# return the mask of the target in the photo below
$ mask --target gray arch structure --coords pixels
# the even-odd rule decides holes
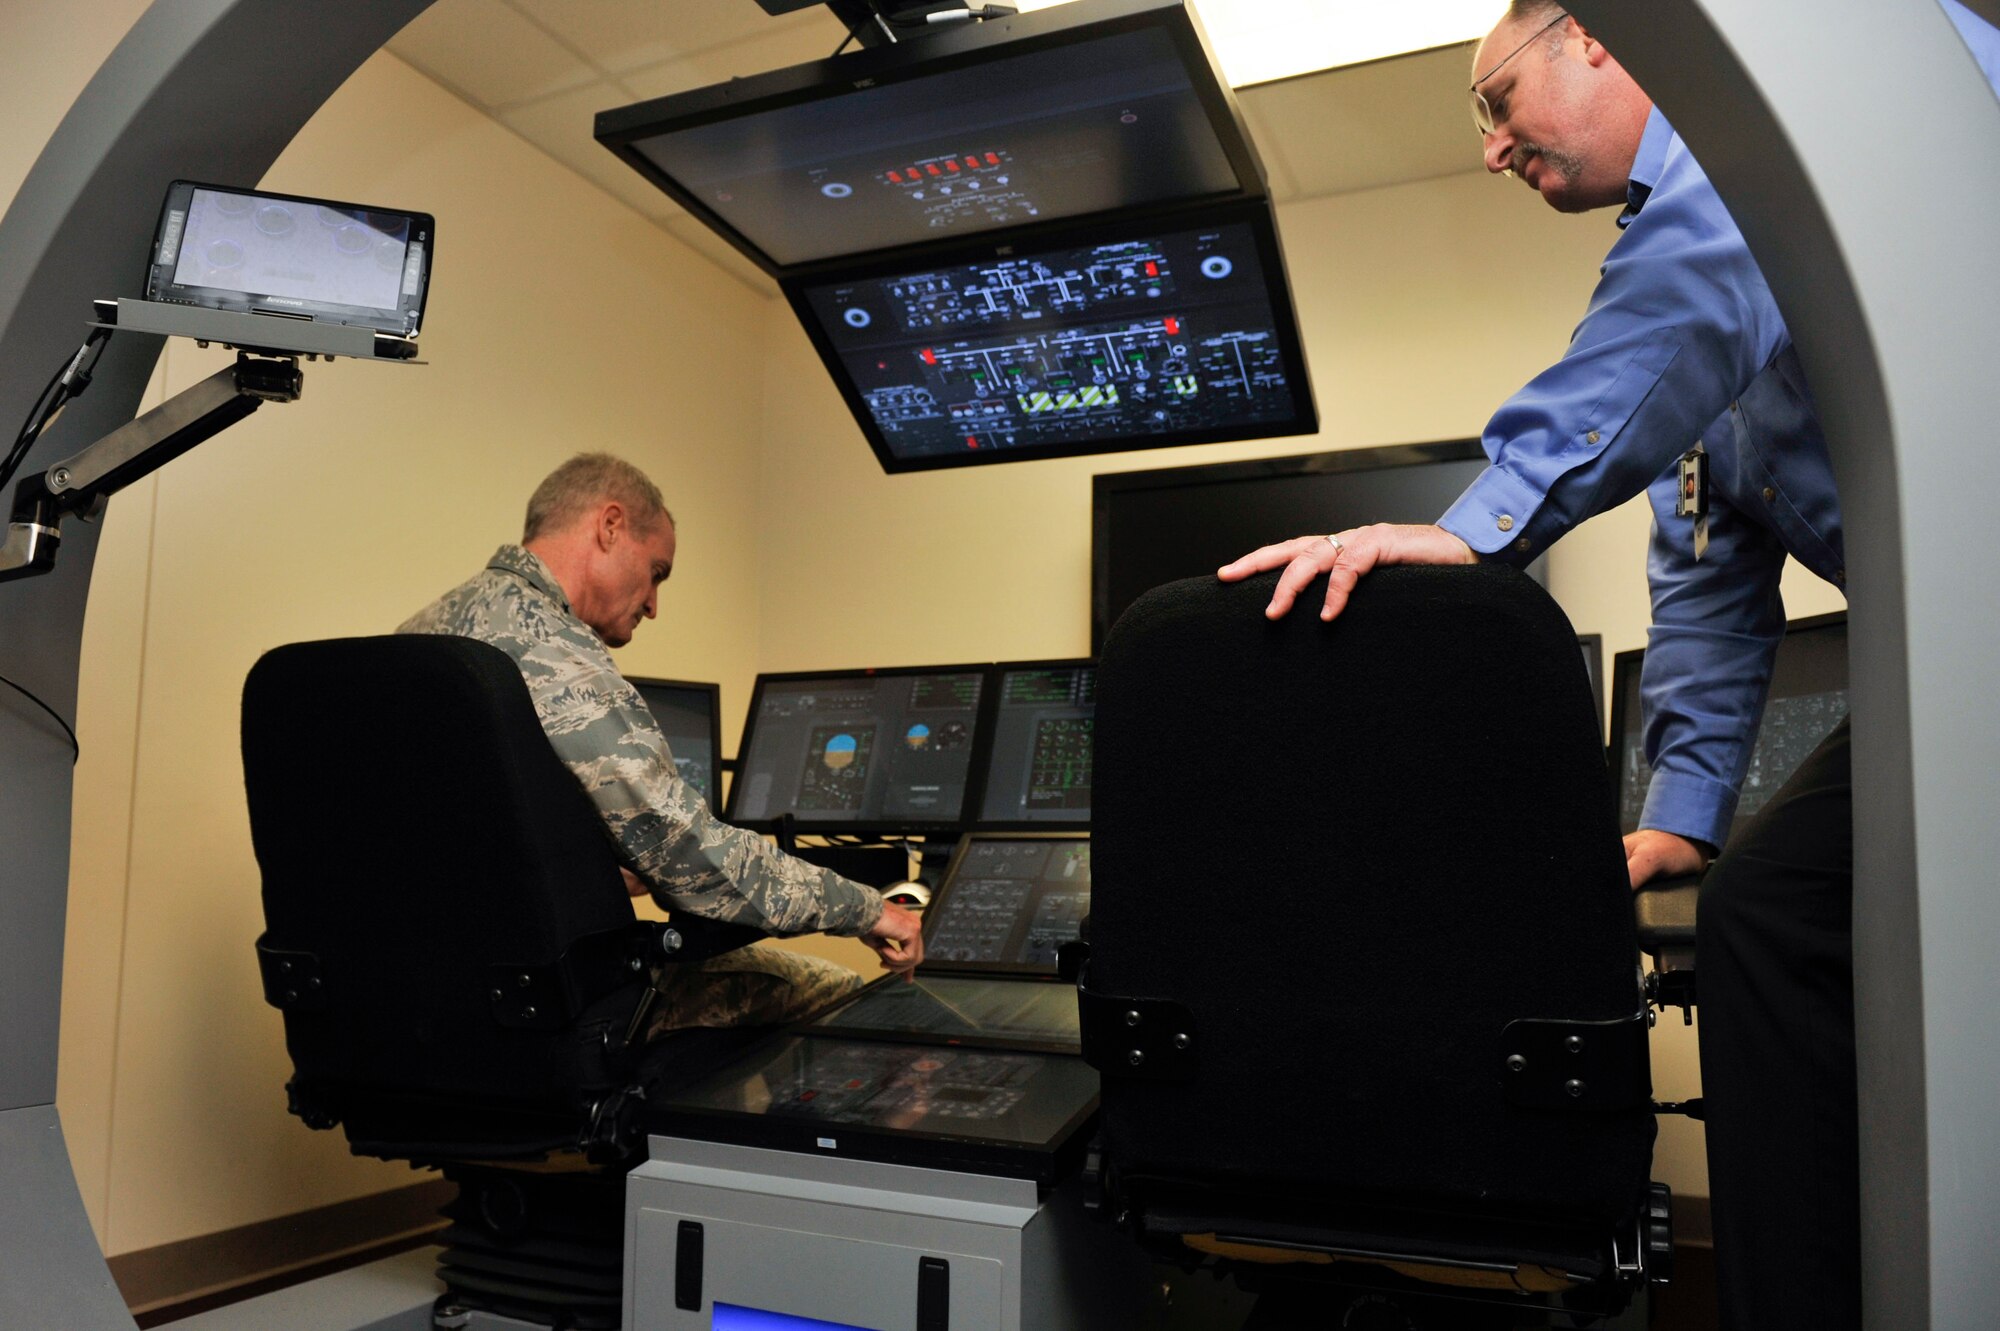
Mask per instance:
[[[1856,941],[1863,1090],[1867,1324],[1922,1329],[1984,1326],[1990,1313],[1989,1255],[2000,1243],[2000,1030],[1987,1014],[2000,990],[1991,961],[1999,904],[1984,850],[2000,724],[2000,615],[1986,613],[1983,506],[2000,494],[2000,253],[1989,219],[2000,214],[2000,107],[1932,0],[1573,0],[1573,13],[1599,33],[1672,118],[1728,201],[1780,300],[1820,399],[1842,492],[1850,551],[1857,805]],[[84,90],[0,223],[0,421],[18,421],[57,360],[75,347],[91,298],[136,294],[158,202],[171,178],[256,181],[326,96],[429,0],[353,0],[320,10],[313,42],[296,43],[295,12],[281,0],[173,0],[150,9]],[[131,1327],[89,1230],[53,1108],[70,815],[68,742],[37,708],[0,687],[0,1324]],[[0,586],[0,670],[71,715],[95,534],[72,520],[53,575]],[[106,353],[93,388],[39,443],[27,465],[45,467],[133,416],[160,344],[126,333]]]

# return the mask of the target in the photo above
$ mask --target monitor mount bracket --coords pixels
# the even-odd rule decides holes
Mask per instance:
[[[824,0],[825,5],[863,48],[895,45],[974,21],[1011,16],[1017,12],[1012,5],[995,3],[982,4],[974,0]],[[784,12],[773,4],[799,7],[788,0],[758,0],[770,13]]]
[[[297,355],[260,355],[240,350],[235,362],[67,458],[23,479],[15,489],[10,517],[0,549],[0,583],[46,573],[53,567],[61,537],[61,521],[71,514],[90,521],[100,515],[110,496],[251,414],[265,402],[292,402],[301,395],[302,377]]]

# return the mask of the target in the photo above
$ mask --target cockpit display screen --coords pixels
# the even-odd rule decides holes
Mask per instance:
[[[1058,948],[1079,937],[1081,924],[1090,909],[1090,844],[1087,836],[1005,836],[978,834],[965,839],[932,903],[925,922],[926,967],[931,970],[954,969],[1055,973]]]
[[[801,830],[919,831],[955,825],[962,818],[975,749],[985,667],[760,677],[740,753],[740,768],[731,792],[729,820],[756,826],[792,814]]]
[[[1096,669],[1093,663],[1005,666],[1000,669],[993,742],[981,804],[980,822],[991,827],[1020,824],[1088,826],[1090,819]]]
[[[780,101],[629,138],[632,150],[780,267],[1152,203],[1196,199],[1238,191],[1238,179],[1171,35],[1156,25],[972,64],[919,67],[915,72],[828,84],[840,95]]]
[[[1281,275],[1258,225],[1247,219],[1135,235],[1126,227],[1121,239],[978,257],[944,265],[802,284],[789,293],[872,443],[889,470],[1301,433],[1317,428]]]

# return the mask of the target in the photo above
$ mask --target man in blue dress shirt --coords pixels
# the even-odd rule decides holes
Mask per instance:
[[[1706,867],[1727,838],[1785,622],[1778,581],[1787,553],[1836,586],[1846,581],[1839,507],[1825,439],[1788,330],[1761,273],[1713,187],[1665,118],[1594,36],[1550,0],[1517,0],[1475,55],[1471,93],[1487,169],[1522,180],[1561,212],[1621,206],[1618,236],[1565,356],[1500,407],[1482,434],[1491,464],[1434,526],[1371,526],[1268,545],[1220,570],[1226,581],[1284,567],[1267,614],[1279,618],[1319,575],[1329,575],[1321,618],[1336,617],[1359,578],[1381,563],[1529,562],[1576,525],[1646,489],[1655,513],[1648,567],[1654,617],[1641,681],[1647,755],[1655,771],[1639,830],[1625,839],[1631,886]],[[1851,964],[1851,794],[1845,721],[1723,853],[1705,882],[1699,917],[1703,1077],[1722,1325],[1731,1329],[1859,1327],[1859,1209]],[[1939,0],[1989,82],[2000,91],[2000,33],[1954,0]],[[1682,512],[1685,494],[1706,495],[1704,518]]]

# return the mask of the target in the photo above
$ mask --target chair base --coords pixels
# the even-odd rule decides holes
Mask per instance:
[[[447,1289],[435,1306],[433,1324],[441,1328],[467,1325],[467,1313],[483,1312],[554,1331],[617,1331],[622,1315],[624,1172],[550,1172],[459,1164],[444,1169],[461,1191],[443,1211],[453,1222],[443,1235],[437,1275]]]

